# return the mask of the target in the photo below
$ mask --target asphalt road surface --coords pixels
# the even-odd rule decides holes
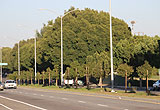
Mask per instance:
[[[120,97],[118,96],[104,95],[88,93],[71,92],[65,91],[37,89],[30,88],[18,87],[18,89],[4,89],[6,90],[0,92],[0,110],[160,110],[160,100],[145,99],[135,98]]]

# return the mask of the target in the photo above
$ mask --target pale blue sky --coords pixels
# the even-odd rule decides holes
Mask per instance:
[[[56,14],[50,13],[46,11],[39,11],[38,9],[42,8],[49,9],[53,10],[60,14],[60,15],[63,14],[64,10],[68,10],[71,6],[73,6],[80,9],[89,8],[101,11],[102,10],[108,12],[109,8],[109,0],[0,0],[0,46],[4,47],[6,46],[13,47],[15,43],[16,43],[20,40],[26,39],[34,37],[34,31],[43,27],[42,23],[47,23],[48,20],[54,19],[58,16]],[[122,19],[130,26],[131,26],[130,21],[134,20],[136,21],[135,28],[135,32],[143,32],[147,35],[152,36],[158,35],[160,36],[160,5],[160,0],[112,0],[112,16]]]

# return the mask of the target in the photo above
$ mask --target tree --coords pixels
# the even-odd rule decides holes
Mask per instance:
[[[32,78],[33,80],[33,75],[34,71],[33,73],[33,68],[29,68],[29,69],[30,74],[31,84],[33,84]]]
[[[59,65],[55,65],[53,71],[53,78],[57,79],[56,80],[56,86],[58,86],[59,73]]]
[[[110,68],[109,63],[110,57],[109,59],[108,52],[102,51],[104,52],[99,53],[97,52],[93,55],[95,64],[93,75],[95,78],[99,78],[99,84],[101,87],[102,89],[102,81],[105,76],[107,76],[110,70],[108,69]]]
[[[153,70],[149,63],[147,62],[149,61],[145,61],[143,65],[138,67],[136,68],[138,69],[136,69],[140,78],[146,78],[146,91],[148,91],[148,76],[149,78],[152,74],[152,70]]]
[[[78,82],[77,84],[78,78],[79,77],[85,76],[84,75],[82,71],[82,68],[79,63],[78,61],[75,61],[71,63],[70,76],[71,77],[75,80],[76,84],[76,89],[78,86]]]
[[[45,79],[45,71],[43,71],[42,74],[42,76],[41,76],[43,80],[43,87],[45,83],[45,81],[44,83]]]
[[[49,81],[48,84],[49,82],[49,87],[50,85],[51,80],[50,82],[51,76],[51,70],[48,66],[47,71],[47,73]]]
[[[39,86],[39,82],[41,75],[40,77],[40,72],[37,72],[36,79],[38,80],[38,84]]]
[[[127,92],[127,84],[128,76],[129,76],[134,72],[133,67],[126,64],[126,63],[124,64],[120,64],[117,69],[118,74],[119,74],[124,77],[125,75],[125,92]]]

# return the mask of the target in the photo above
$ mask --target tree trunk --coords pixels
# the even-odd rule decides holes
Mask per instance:
[[[88,83],[88,79],[87,81],[88,77],[87,79],[88,75],[87,70],[87,65],[86,67],[86,86]]]
[[[140,89],[142,89],[142,78],[140,78]]]
[[[148,92],[148,71],[147,69],[146,81],[146,92]]]
[[[38,80],[38,86],[39,84],[39,78]]]
[[[58,86],[58,79],[56,77],[56,86]]]
[[[76,90],[78,87],[78,77],[76,77]]]
[[[67,84],[69,88],[69,68],[67,71]]]
[[[49,73],[49,87],[50,85],[50,71]]]
[[[27,76],[27,86],[29,83],[29,78]]]
[[[32,83],[32,72],[31,74],[31,85]]]
[[[16,77],[16,82],[18,86],[18,79]]]
[[[44,85],[44,72],[42,73],[43,75],[43,87]]]
[[[127,93],[127,72],[126,70],[125,77],[125,93]]]
[[[100,71],[101,71],[99,83],[99,84],[102,89],[102,76],[103,72],[102,65],[100,65]]]
[[[102,89],[102,76],[100,76],[99,83],[99,84]]]
[[[76,76],[77,74],[76,79],[76,90],[78,87],[78,79],[77,75],[78,77],[77,72],[77,67],[76,70]]]

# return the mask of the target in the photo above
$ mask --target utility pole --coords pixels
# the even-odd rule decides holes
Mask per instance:
[[[112,42],[112,21],[111,8],[111,0],[109,0],[109,8],[110,22],[110,49],[111,63],[111,90],[112,88],[111,92],[115,92],[114,89],[114,76],[113,72],[114,74],[113,67],[113,55]]]

